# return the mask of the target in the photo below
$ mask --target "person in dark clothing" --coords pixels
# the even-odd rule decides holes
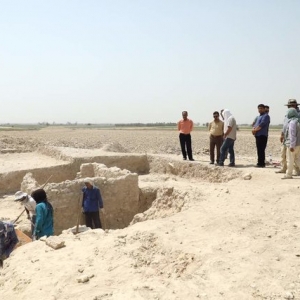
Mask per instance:
[[[16,245],[19,241],[13,225],[12,223],[11,223],[0,221],[0,268],[4,267],[3,266],[3,261],[10,256],[11,253]]]
[[[53,209],[52,205],[48,202],[46,192],[42,189],[38,189],[33,192],[31,196],[36,202],[36,221],[33,235],[34,239],[38,239],[44,236],[50,236],[54,234],[53,213]]]
[[[86,226],[92,228],[90,229],[98,228],[102,228],[99,213],[99,209],[103,210],[103,202],[99,188],[94,185],[92,180],[90,178],[86,178],[85,180],[84,178],[85,187],[82,188],[83,195],[82,204],[82,212],[84,213],[85,217]]]
[[[267,145],[268,135],[269,126],[270,122],[270,118],[268,114],[265,110],[265,105],[259,103],[258,108],[259,115],[256,121],[252,130],[252,134],[255,136],[256,140],[257,153],[258,159],[256,167],[260,168],[264,168],[265,166],[265,150]]]

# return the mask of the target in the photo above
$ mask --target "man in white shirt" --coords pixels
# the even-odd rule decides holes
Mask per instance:
[[[221,116],[223,117],[224,121],[224,140],[220,150],[221,154],[220,155],[220,160],[218,164],[216,165],[220,166],[224,166],[224,162],[226,157],[226,153],[228,150],[229,154],[230,162],[228,166],[233,167],[235,167],[235,160],[234,145],[236,138],[237,129],[236,122],[235,118],[233,117],[231,113],[228,109],[223,109],[225,110],[221,110]]]
[[[36,204],[35,200],[29,195],[28,194],[21,191],[19,191],[15,193],[15,201],[19,201],[23,204],[27,214],[27,218],[31,221],[31,226],[32,234],[34,229],[36,218],[36,211],[35,213]]]

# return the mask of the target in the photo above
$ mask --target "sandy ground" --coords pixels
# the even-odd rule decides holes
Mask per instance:
[[[238,178],[218,183],[199,178],[184,178],[154,173],[140,177],[140,186],[154,185],[160,187],[162,192],[145,215],[149,218],[143,222],[138,222],[122,230],[91,230],[76,236],[66,232],[59,237],[65,240],[66,247],[58,250],[51,249],[42,240],[17,248],[0,271],[0,299],[94,299],[275,299],[300,299],[299,195],[300,189],[300,176],[290,180],[281,180],[282,174],[275,174],[273,165],[263,169],[254,168],[256,161],[254,140],[250,133],[239,132],[235,147]],[[21,151],[52,145],[71,148],[98,149],[114,152],[156,153],[164,156],[169,155],[171,161],[181,160],[177,135],[176,131],[130,130],[93,130],[48,129],[35,132],[22,132],[0,133],[0,144],[3,149],[13,149]],[[193,145],[196,163],[208,165],[209,158],[205,151],[208,146],[208,133],[196,131],[193,135]],[[23,209],[12,201],[12,194],[0,198],[0,218],[14,219]],[[271,153],[274,161],[278,160],[280,148],[278,138],[280,132],[271,132],[267,153]],[[251,180],[243,180],[244,173],[251,174]],[[211,174],[217,173],[218,167],[211,167]],[[224,166],[224,175],[233,171]],[[28,222],[23,215],[19,222]]]

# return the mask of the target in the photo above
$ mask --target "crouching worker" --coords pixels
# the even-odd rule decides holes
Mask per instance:
[[[53,235],[54,231],[53,226],[53,209],[52,205],[48,202],[46,192],[42,189],[38,189],[33,192],[31,196],[36,202],[36,220],[35,227],[33,235],[33,239],[38,239],[44,236],[49,236]]]
[[[15,201],[20,201],[25,208],[27,214],[27,218],[31,221],[31,234],[33,237],[34,226],[35,228],[36,214],[35,209],[36,207],[36,203],[34,199],[29,195],[26,193],[21,192],[23,191],[19,191],[15,193]]]
[[[86,226],[92,228],[90,229],[98,228],[102,228],[99,213],[99,209],[103,209],[103,202],[100,191],[98,187],[94,186],[93,181],[89,178],[85,178],[84,181],[85,185],[86,186],[82,188],[83,195],[82,206],[82,211],[85,215],[85,218]]]
[[[3,266],[3,261],[10,256],[11,253],[18,242],[18,240],[13,224],[11,223],[0,221],[0,268],[4,267]]]

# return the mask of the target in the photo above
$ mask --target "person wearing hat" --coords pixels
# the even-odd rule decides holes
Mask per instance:
[[[82,212],[84,213],[85,217],[86,226],[92,228],[90,229],[98,228],[102,228],[99,213],[99,209],[103,210],[103,202],[99,188],[95,186],[91,178],[85,178],[84,181],[85,187],[82,188],[83,195],[82,204]]]
[[[300,129],[299,116],[295,108],[289,108],[287,114],[288,122],[284,132],[284,145],[286,146],[287,166],[287,170],[286,175],[281,179],[292,179],[293,172],[293,168],[299,170],[300,166],[299,158],[300,152]]]
[[[36,220],[36,213],[35,211],[36,207],[36,203],[34,199],[29,195],[28,194],[21,191],[17,191],[15,194],[15,201],[20,201],[24,206],[25,210],[27,214],[27,218],[31,221],[31,232],[33,235],[33,232]]]
[[[13,224],[8,222],[0,221],[0,268],[4,267],[3,266],[3,261],[10,256],[11,253],[16,245],[19,241],[16,233]]]
[[[285,174],[287,170],[287,159],[286,154],[287,148],[285,144],[284,137],[284,133],[286,130],[287,125],[288,123],[288,119],[286,114],[283,123],[283,127],[281,133],[280,139],[281,145],[281,169],[275,172],[276,173],[283,173]],[[296,99],[289,99],[287,104],[284,105],[288,107],[289,108],[295,108],[299,116],[300,116],[300,111],[298,107],[298,104]],[[295,175],[299,175],[300,174],[300,170],[296,167],[294,167],[294,173]]]

